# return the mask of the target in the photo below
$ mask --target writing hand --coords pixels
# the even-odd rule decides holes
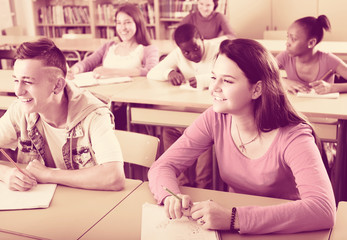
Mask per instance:
[[[68,69],[66,78],[69,80],[73,80],[75,78],[75,74],[78,74],[79,73],[79,69],[76,67],[70,67],[72,68]]]
[[[298,92],[306,92],[306,93],[310,92],[311,89],[310,86],[305,83],[300,82],[293,80],[287,79],[283,79],[284,87],[289,93],[296,94]]]
[[[168,80],[175,86],[181,85],[181,84],[185,82],[184,76],[180,73],[174,70],[170,72],[168,76]]]
[[[190,216],[190,206],[192,206],[192,202],[190,196],[187,195],[177,194],[182,200],[182,201],[173,196],[169,196],[165,198],[164,203],[164,207],[167,217],[171,219],[181,218],[183,216]]]
[[[332,84],[329,83],[323,80],[316,80],[318,81],[311,82],[309,85],[314,89],[317,94],[326,94],[332,92]]]
[[[17,191],[25,191],[29,190],[37,185],[37,182],[35,178],[31,173],[24,169],[21,170],[26,174],[23,174],[22,172],[15,168],[10,168],[5,174],[4,181],[10,190]]]

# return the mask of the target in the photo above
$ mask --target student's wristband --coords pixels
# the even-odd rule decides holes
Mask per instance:
[[[235,228],[236,213],[236,209],[237,211],[236,207],[233,207],[232,209],[231,218],[230,227],[230,231],[234,233],[238,233],[239,231],[240,230]]]

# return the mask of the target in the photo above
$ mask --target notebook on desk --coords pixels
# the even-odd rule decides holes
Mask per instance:
[[[155,204],[145,203],[142,207],[142,215],[141,236],[141,240],[160,240],[164,239],[168,240],[187,239],[212,240],[216,240],[220,239],[220,234],[216,231],[203,229],[195,220],[191,220],[184,216],[180,219],[174,219],[170,220],[166,215],[164,211],[164,207]]]
[[[9,190],[6,184],[0,181],[0,210],[16,210],[25,209],[44,208],[48,208],[50,204],[57,186],[56,184],[39,184],[35,187],[27,191],[22,192]]]
[[[335,99],[339,97],[339,93],[338,92],[336,93],[321,94],[317,94],[314,90],[309,91],[311,92],[306,93],[302,92],[298,92],[296,95],[299,97],[303,97],[316,98],[322,98]]]
[[[93,77],[93,72],[86,72],[82,73],[76,74],[74,80],[71,80],[79,87],[83,87],[99,85],[111,84],[115,83],[119,83],[128,82],[132,80],[130,77],[117,77],[103,78],[97,79]]]

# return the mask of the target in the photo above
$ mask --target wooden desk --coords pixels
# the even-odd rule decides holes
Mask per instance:
[[[145,182],[128,197],[85,234],[83,235],[81,239],[116,239],[141,239],[141,218],[142,206],[145,202],[156,203],[149,189],[148,182]],[[239,194],[217,191],[186,187],[182,187],[182,192],[191,195],[194,201],[200,201],[210,199],[226,207],[253,205],[263,206],[282,203],[288,201],[281,199],[267,198],[255,196]],[[259,240],[272,239],[298,239],[307,240],[312,239],[316,240],[329,238],[329,230],[322,231],[293,234],[253,235],[241,235],[222,232],[221,236],[223,240],[234,239],[255,239]]]
[[[0,211],[0,232],[11,233],[16,233],[26,237],[36,237],[48,239],[76,239],[80,236],[95,224],[111,210],[121,202],[143,182],[137,180],[127,179],[124,190],[118,192],[112,191],[96,191],[79,189],[62,186],[58,186],[49,208],[45,209],[20,210],[8,211]]]
[[[142,78],[135,78],[133,82],[120,85],[109,85],[107,88],[107,93],[115,92],[111,99],[113,101],[127,103],[129,107],[128,116],[128,123],[132,120],[131,109],[134,104],[154,108],[158,110],[175,110],[173,113],[178,116],[187,113],[200,113],[213,104],[209,91],[193,91],[180,89],[178,86],[173,86],[167,82],[153,81]],[[347,114],[347,94],[340,94],[338,99],[301,98],[294,95],[289,95],[289,100],[298,111],[309,117],[331,118],[338,119],[337,138],[338,143],[336,159],[336,173],[332,179],[335,195],[337,202],[341,200],[347,200],[347,190],[346,186],[347,182]],[[87,89],[103,94],[100,87],[93,87]],[[192,117],[190,119],[182,121],[182,124],[187,124],[196,118]],[[148,118],[150,124],[155,116]],[[143,113],[142,118],[148,117]],[[167,126],[172,126],[170,121]],[[101,87],[106,88],[106,86]]]
[[[14,233],[13,234],[11,233],[0,232],[0,239],[3,240],[33,240],[33,238],[29,237],[22,236]]]
[[[336,223],[331,232],[330,238],[328,239],[333,240],[343,240],[347,239],[347,230],[346,225],[347,227],[347,202],[343,201],[340,201],[338,206],[337,213]]]
[[[187,126],[195,119],[194,113],[200,113],[212,105],[212,99],[208,91],[196,91],[184,90],[177,86],[173,86],[167,82],[154,81],[148,80],[143,77],[139,77],[130,82],[110,85],[96,86],[85,88],[91,91],[107,96],[114,102],[122,102],[127,103],[129,107],[128,116],[129,124],[131,117],[131,106],[138,105],[158,110],[169,110],[175,116],[181,115],[187,112],[191,115],[186,118],[181,117],[179,120],[182,127]],[[333,118],[338,119],[337,140],[340,144],[337,145],[336,168],[336,173],[332,181],[337,202],[341,200],[347,201],[347,190],[346,186],[347,182],[347,154],[347,94],[340,94],[339,99],[299,98],[293,95],[288,96],[290,101],[297,110],[309,117],[314,117]],[[0,87],[0,94],[13,94],[13,81],[5,80]],[[11,78],[11,70],[0,71],[0,77],[3,79]],[[166,119],[160,120],[156,115],[147,121],[155,118],[157,123],[161,121],[165,124]],[[171,116],[164,112],[164,116]],[[141,115],[142,119],[147,115]],[[179,121],[175,120],[176,124]],[[170,117],[171,120],[175,119]]]

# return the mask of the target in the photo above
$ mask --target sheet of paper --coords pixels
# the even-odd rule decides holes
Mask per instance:
[[[28,191],[21,192],[9,190],[7,186],[2,182],[0,180],[0,210],[10,210],[23,209],[44,208],[48,208],[53,197],[57,184],[39,184],[35,187]]]
[[[205,230],[193,220],[190,220],[186,217],[182,217],[181,219],[177,219],[171,220],[166,217],[163,206],[155,205],[156,204],[144,203],[142,209],[141,240],[179,240],[183,239],[196,240],[215,240],[220,239],[218,231],[209,230]]]
[[[339,93],[338,92],[336,93],[322,94],[318,94],[313,90],[312,89],[309,93],[299,92],[297,94],[298,97],[302,97],[319,98],[327,98],[334,99],[339,97]]]
[[[72,80],[76,85],[80,87],[84,87],[98,85],[111,84],[115,83],[119,83],[128,82],[132,80],[130,77],[119,77],[105,78],[95,79],[93,76],[93,72],[83,72],[85,73],[76,74],[74,80]]]

